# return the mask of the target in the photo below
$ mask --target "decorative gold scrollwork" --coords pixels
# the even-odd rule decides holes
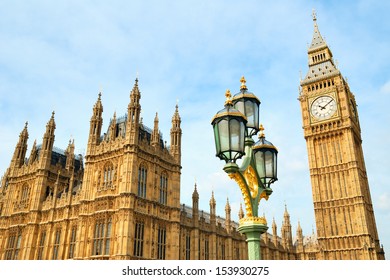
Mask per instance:
[[[250,195],[251,195],[248,191],[246,187],[246,185],[242,177],[238,172],[234,173],[229,173],[229,177],[234,180],[236,181],[240,188],[243,195],[245,206],[246,212],[246,216],[251,217],[253,216],[252,208],[250,199]]]
[[[244,172],[244,177],[249,188],[251,195],[252,198],[256,198],[258,194],[258,185],[256,175],[254,169],[249,165],[247,169]]]

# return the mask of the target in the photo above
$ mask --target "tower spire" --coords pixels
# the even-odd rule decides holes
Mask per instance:
[[[317,24],[317,18],[315,10],[313,9],[312,17],[313,17],[314,30],[311,45],[310,43],[309,51],[312,51],[318,49],[318,48],[327,47],[327,45],[325,41],[321,35]]]
[[[340,74],[335,65],[333,60],[333,56],[331,51],[321,34],[318,27],[317,20],[317,15],[313,9],[312,17],[314,26],[312,39],[311,43],[308,48],[308,60],[309,68],[307,73],[305,77],[301,80],[300,85],[303,86],[321,80],[325,78],[329,78]]]

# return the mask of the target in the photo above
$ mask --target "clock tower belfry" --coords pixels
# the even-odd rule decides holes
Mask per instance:
[[[304,135],[307,145],[313,199],[318,240],[320,249],[318,258],[325,259],[384,259],[384,251],[380,246],[371,198],[363,155],[361,133],[355,97],[333,60],[333,55],[318,29],[316,16],[313,11],[314,31],[312,41],[308,49],[308,72],[300,84],[300,93],[299,97],[302,113]]]

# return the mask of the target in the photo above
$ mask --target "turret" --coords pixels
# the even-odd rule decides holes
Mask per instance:
[[[74,167],[74,159],[75,161],[74,151],[75,149],[74,140],[69,140],[69,143],[67,148],[65,152],[66,154],[66,169],[69,170],[73,169]]]
[[[174,114],[172,118],[172,127],[170,131],[171,139],[171,144],[170,151],[171,155],[175,158],[178,164],[182,163],[181,162],[181,137],[182,133],[181,126],[181,120],[178,109],[178,105],[176,105],[175,113]]]
[[[154,120],[154,126],[151,137],[151,145],[155,147],[158,147],[159,143],[160,136],[159,131],[159,120],[157,112],[156,113]]]
[[[93,113],[90,122],[90,127],[88,143],[88,150],[87,154],[89,153],[89,149],[90,149],[92,145],[98,145],[100,141],[101,130],[102,128],[103,120],[102,116],[103,108],[101,100],[101,92],[99,92],[98,99],[95,104],[93,108]]]
[[[212,195],[209,203],[210,207],[210,215],[215,217],[216,213],[216,201],[214,197],[214,193],[212,190]]]
[[[29,160],[28,159],[29,164],[32,164],[36,159],[37,153],[36,140],[34,140],[33,146],[31,150]]]
[[[198,227],[199,219],[199,195],[197,190],[197,186],[195,182],[194,190],[192,196],[192,211],[193,223],[195,227]]]
[[[297,245],[302,247],[303,249],[302,245],[303,247],[303,234],[302,229],[300,225],[300,223],[298,220],[297,232],[296,230],[297,241]]]
[[[109,130],[109,132],[108,139],[112,141],[113,140],[115,140],[116,136],[116,113],[115,111],[112,119],[110,123]]]
[[[199,207],[199,195],[197,190],[197,186],[195,182],[194,190],[192,196],[192,207],[196,214],[198,213]]]
[[[24,164],[27,148],[28,132],[27,128],[28,122],[26,122],[25,125],[24,129],[22,131],[19,136],[19,140],[15,148],[15,149],[12,160],[11,161],[11,167],[20,167]]]
[[[214,193],[212,190],[212,195],[209,203],[210,207],[210,223],[212,230],[215,230],[216,224],[216,201],[214,197]]]
[[[45,168],[49,166],[51,162],[51,156],[53,148],[55,136],[54,132],[55,132],[56,125],[54,120],[54,116],[55,112],[53,111],[51,117],[46,126],[46,130],[44,134],[42,144],[40,158],[40,163],[42,168]]]
[[[277,227],[274,217],[273,219],[272,228],[273,242],[276,247],[278,246],[278,240],[277,231]]]
[[[283,245],[287,248],[291,248],[292,246],[292,232],[290,220],[290,216],[287,210],[287,205],[285,205],[284,220],[283,219],[282,230],[282,239]]]
[[[130,102],[128,106],[128,114],[126,132],[126,137],[128,141],[132,144],[137,144],[138,142],[138,136],[140,117],[141,107],[140,103],[141,95],[138,86],[138,78],[137,78],[130,94]]]
[[[245,214],[244,216],[243,206],[242,208],[242,203],[240,203],[240,207],[238,215],[239,219],[240,219],[244,218]]]
[[[228,233],[230,233],[231,229],[231,209],[228,197],[227,200],[225,207],[225,227]]]

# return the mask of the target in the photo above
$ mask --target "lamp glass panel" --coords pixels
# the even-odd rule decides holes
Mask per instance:
[[[235,108],[236,109],[242,113],[244,115],[245,115],[245,111],[244,104],[243,100],[240,100],[236,102],[234,106]]]
[[[245,100],[245,114],[248,120],[247,127],[254,127],[255,123],[254,125],[255,109],[254,111],[255,104],[251,100],[247,100],[246,102]]]
[[[227,119],[222,119],[218,124],[218,128],[220,143],[221,150],[219,151],[223,152],[227,151],[230,149],[229,142],[229,124]]]
[[[265,154],[265,166],[266,176],[264,177],[272,178],[274,177],[273,167],[274,167],[273,154],[271,151],[266,151]]]
[[[230,149],[234,151],[240,151],[241,149],[240,145],[241,143],[241,133],[242,131],[240,123],[237,119],[231,119],[229,124],[230,128],[230,132],[231,144]]]
[[[255,154],[255,159],[257,170],[258,175],[261,179],[262,178],[265,176],[265,169],[264,171],[265,164],[265,160],[264,153],[261,151],[257,151]]]
[[[220,140],[219,135],[218,129],[218,125],[214,125],[214,134],[215,144],[216,150],[216,154],[219,154],[221,150]]]

